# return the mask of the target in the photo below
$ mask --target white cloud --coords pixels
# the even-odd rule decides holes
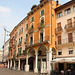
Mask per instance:
[[[11,9],[3,6],[0,6],[0,12],[9,12],[7,13],[11,12]]]

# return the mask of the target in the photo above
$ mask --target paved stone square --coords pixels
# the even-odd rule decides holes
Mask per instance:
[[[32,72],[19,71],[16,71],[5,68],[0,68],[0,75],[39,75],[41,74],[36,74]]]

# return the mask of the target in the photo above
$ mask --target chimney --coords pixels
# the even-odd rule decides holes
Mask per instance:
[[[56,3],[57,7],[59,5],[59,1],[57,0]]]

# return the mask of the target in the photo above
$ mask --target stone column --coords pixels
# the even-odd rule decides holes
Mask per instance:
[[[12,60],[11,58],[10,68],[12,68]]]
[[[9,67],[9,59],[8,61],[8,69]]]
[[[47,51],[47,71],[49,75],[51,70],[51,66],[52,56],[52,49],[51,47],[49,51]]]
[[[14,71],[15,69],[15,59],[14,61]]]
[[[18,66],[18,70],[20,70],[20,60],[19,58]]]
[[[36,62],[35,60],[35,66],[34,73],[38,73],[38,67],[37,69],[38,61],[38,54],[36,53],[35,55],[36,59],[35,57]]]
[[[27,53],[26,60],[25,71],[28,72],[29,72],[29,68],[28,61],[28,55]]]

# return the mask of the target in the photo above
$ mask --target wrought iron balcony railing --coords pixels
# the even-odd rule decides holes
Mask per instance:
[[[45,26],[44,21],[42,24],[42,22],[38,24],[38,29],[44,28]]]
[[[34,28],[30,27],[30,29],[28,31],[29,34],[33,32],[34,32]]]
[[[65,28],[67,31],[75,29],[75,22],[65,25]]]
[[[75,37],[71,37],[73,38],[68,38],[60,40],[58,40],[56,41],[56,45],[59,45],[71,43],[75,42]]]
[[[28,45],[26,47],[37,45],[47,43],[49,43],[50,39],[50,37],[49,36],[45,36],[45,37],[39,39],[39,38],[35,40],[34,39],[34,43],[33,41],[32,44],[30,43],[25,44]]]
[[[62,32],[62,27],[59,27],[55,29],[57,35],[58,34]]]

